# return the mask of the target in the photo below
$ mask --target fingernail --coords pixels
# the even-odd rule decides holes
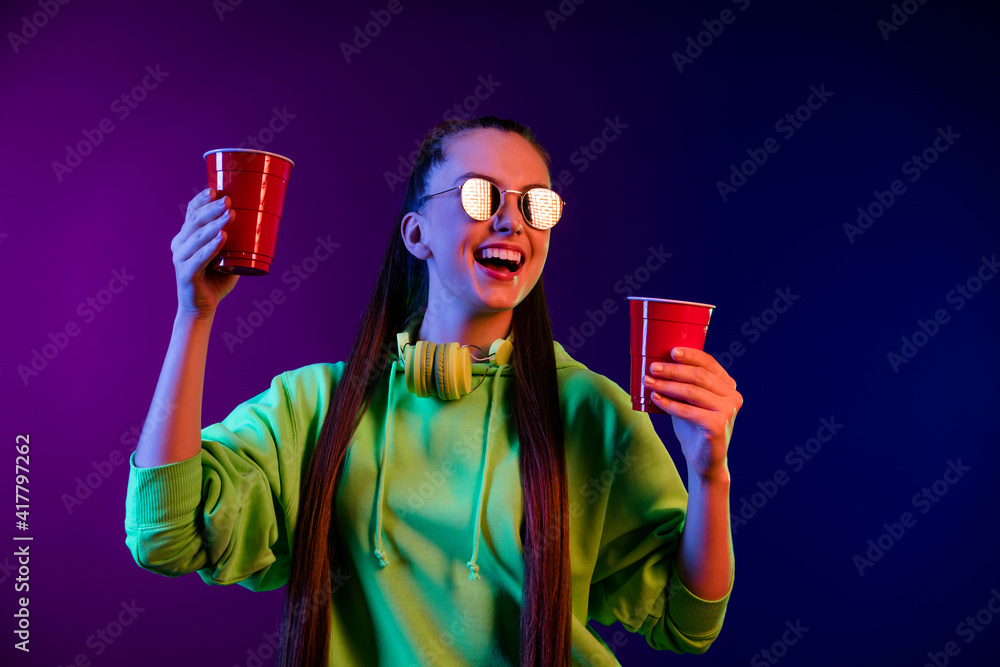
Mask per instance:
[[[652,372],[657,373],[662,371],[663,369],[663,364],[659,363],[653,363],[651,367]]]
[[[654,379],[649,376],[645,376],[644,380],[645,384],[650,385],[654,384]]]
[[[673,348],[672,352],[674,358],[680,358],[684,356],[684,351],[680,348]]]

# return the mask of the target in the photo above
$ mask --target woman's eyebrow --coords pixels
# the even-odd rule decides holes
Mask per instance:
[[[469,171],[459,176],[453,181],[453,186],[456,186],[465,180],[474,177],[486,180],[500,187],[495,178],[481,173]],[[532,183],[524,186],[520,189],[523,191],[533,187],[549,188],[549,184],[539,183]]]

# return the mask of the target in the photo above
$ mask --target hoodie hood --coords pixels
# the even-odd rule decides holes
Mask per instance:
[[[380,455],[377,488],[376,516],[374,542],[375,546],[374,554],[382,568],[389,565],[382,542],[382,512],[384,501],[384,480],[386,468],[386,452],[390,439],[393,408],[393,390],[395,373],[405,371],[399,357],[393,360],[388,387],[387,405],[384,430],[384,444]],[[488,427],[485,437],[484,465],[480,473],[479,491],[475,511],[475,527],[471,548],[471,559],[466,564],[470,571],[469,580],[480,579],[477,561],[481,530],[481,520],[489,460],[490,443],[493,434],[495,409],[499,402],[499,382],[493,381],[492,386],[492,395],[489,404],[489,414]],[[511,375],[514,371],[512,362],[495,366],[490,362],[473,362],[471,368],[473,377],[491,375]],[[583,364],[572,359],[558,342],[554,342],[554,347],[557,369],[572,367],[584,368]],[[416,340],[423,317],[423,313],[416,313],[404,330],[410,334],[412,340]],[[478,382],[474,378],[473,385],[475,390],[487,379],[483,376]],[[418,399],[429,401],[439,401],[444,399],[434,396]],[[513,344],[513,330],[505,339]]]

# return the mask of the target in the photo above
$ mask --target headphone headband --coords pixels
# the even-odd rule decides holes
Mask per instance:
[[[491,345],[488,357],[490,365],[495,366],[505,365],[510,363],[513,355],[513,347],[511,342],[512,334],[506,339],[496,339]],[[413,341],[411,331],[407,330],[402,332],[397,333],[397,338],[398,354],[401,359],[405,359],[406,350],[407,346],[414,346],[419,343],[424,341]],[[477,346],[468,345],[460,346],[456,343],[448,343],[440,345],[455,345],[462,349],[466,349],[470,347],[474,347],[482,352]],[[471,362],[474,363],[488,363],[485,361]],[[470,363],[471,361],[471,351],[470,354]]]
[[[430,341],[413,340],[422,317],[397,334],[397,343],[399,356],[403,362],[407,390],[421,397],[436,396],[444,400],[456,400],[471,392],[472,358],[470,347],[478,347],[470,345],[462,346],[456,342],[438,344]],[[496,339],[491,345],[488,359],[491,366],[498,367],[509,364],[513,358],[512,333],[505,339]]]

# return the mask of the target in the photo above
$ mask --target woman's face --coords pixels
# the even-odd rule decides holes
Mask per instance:
[[[429,308],[460,309],[464,315],[512,309],[523,300],[539,280],[547,257],[550,230],[537,230],[522,218],[518,205],[518,194],[507,193],[496,215],[485,221],[477,221],[467,214],[461,203],[461,191],[457,189],[425,201],[420,214],[411,212],[404,217],[403,233],[407,246],[414,255],[427,260],[429,273]],[[478,129],[464,133],[446,145],[446,160],[430,174],[426,194],[434,194],[461,184],[472,175],[494,182],[502,192],[508,189],[522,191],[533,185],[550,186],[549,175],[543,159],[532,145],[518,134],[491,129]],[[498,276],[476,261],[484,247],[494,244],[513,246],[523,255],[522,264],[513,275]],[[415,242],[414,226],[419,226],[419,242]]]

